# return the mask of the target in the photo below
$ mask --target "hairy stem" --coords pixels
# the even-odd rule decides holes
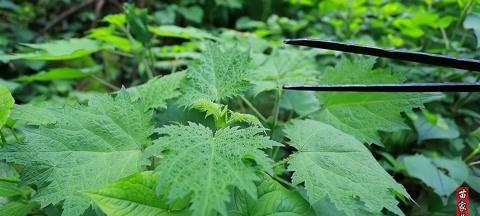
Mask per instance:
[[[467,156],[464,160],[466,162],[472,159],[477,155],[480,153],[480,143],[479,146]]]
[[[445,49],[448,50],[450,49],[450,42],[448,38],[447,34],[444,28],[440,28],[440,30],[442,34],[443,40],[445,45]]]
[[[290,157],[287,157],[273,164],[273,166],[274,168],[282,165],[286,163],[290,160]]]
[[[277,176],[273,176],[274,179],[281,183],[283,183],[283,184],[288,186],[294,189],[295,189],[298,187],[294,185],[286,180],[282,178]]]
[[[266,122],[267,122],[267,120],[255,107],[249,100],[242,95],[241,98],[244,103],[256,114],[258,118],[260,118],[261,121]]]
[[[276,126],[278,122],[280,106],[280,101],[282,93],[282,88],[283,87],[279,86],[276,92],[277,92],[276,96],[275,97],[275,102],[273,110],[273,123],[272,128],[273,130]]]
[[[97,76],[92,74],[92,75],[89,76],[103,84],[104,85],[112,89],[113,90],[117,91],[121,89],[120,88],[108,82]]]
[[[459,30],[460,26],[463,22],[468,12],[471,8],[473,6],[474,2],[473,0],[469,0],[463,9],[458,20],[458,21],[455,26],[453,33],[455,34]]]

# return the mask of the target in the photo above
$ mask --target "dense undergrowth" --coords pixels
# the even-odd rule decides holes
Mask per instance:
[[[480,42],[480,9],[478,1],[332,1],[328,0],[274,1],[263,0],[261,4],[248,1],[186,0],[171,2],[140,1],[121,5],[116,1],[80,1],[75,3],[54,0],[35,3],[1,0],[0,46],[0,137],[0,215],[68,215],[297,215],[453,215],[455,210],[455,189],[461,185],[470,187],[470,215],[480,215],[480,171],[479,167],[480,139],[479,95],[475,93],[321,93],[282,90],[282,85],[298,83],[345,84],[423,82],[476,82],[479,76],[472,72],[282,45],[283,38],[305,36],[393,48],[404,48],[448,55],[478,58]]]

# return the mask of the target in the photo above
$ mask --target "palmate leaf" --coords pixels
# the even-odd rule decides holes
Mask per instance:
[[[382,168],[364,145],[352,136],[321,122],[310,120],[298,120],[286,128],[287,137],[292,141],[288,142],[299,151],[293,154],[287,169],[294,172],[292,180],[295,185],[304,182],[310,203],[314,204],[319,201],[327,198],[335,205],[337,209],[344,212],[348,215],[356,215],[358,201],[364,204],[365,210],[374,213],[378,213],[384,208],[399,215],[403,215],[402,211],[397,207],[398,202],[395,198],[395,193],[410,197],[403,187],[399,184]]]
[[[143,99],[145,105],[145,109],[163,109],[167,108],[167,101],[171,99],[175,98],[181,95],[180,88],[182,86],[185,75],[185,72],[179,72],[172,74],[163,76],[163,77],[151,79],[146,83],[142,85],[131,88],[127,90],[132,96],[134,100],[141,98]]]
[[[176,216],[184,215],[186,216],[191,214],[186,210],[184,210],[187,206],[188,202],[181,203],[177,206],[168,206],[166,198],[157,196],[155,190],[156,184],[159,177],[158,173],[150,172],[143,172],[141,173],[137,173],[101,187],[84,192],[90,199],[94,200],[95,204],[99,206],[106,215],[113,216],[165,216],[169,215]]]
[[[105,95],[90,99],[88,106],[65,107],[64,112],[55,112],[58,117],[55,123],[37,128],[26,128],[24,132],[25,138],[21,143],[8,145],[0,151],[0,158],[5,159],[10,162],[24,165],[24,170],[22,174],[22,181],[27,184],[36,184],[39,192],[34,196],[34,200],[39,202],[44,206],[51,204],[56,204],[63,201],[64,215],[80,215],[90,206],[91,201],[82,196],[79,191],[87,190],[95,187],[129,175],[138,171],[141,167],[141,149],[150,144],[149,136],[152,132],[151,113],[144,111],[143,104],[139,102],[133,102],[127,93],[122,91],[115,98]]]
[[[265,169],[271,169],[271,161],[261,149],[270,148],[279,144],[261,135],[263,129],[255,127],[241,129],[227,127],[214,132],[210,129],[201,125],[191,123],[187,126],[181,125],[170,125],[156,130],[161,136],[154,144],[145,150],[146,157],[158,156],[162,158],[157,168],[161,175],[157,188],[158,193],[166,194],[170,202],[191,195],[192,203],[191,209],[194,215],[212,215],[216,211],[223,215],[227,214],[226,203],[229,199],[229,189],[233,187],[241,191],[246,191],[251,197],[256,197],[256,189],[254,181],[260,180],[256,174],[256,167],[251,165],[253,161]]]
[[[6,87],[2,86],[0,86],[0,130],[6,122],[10,114],[10,110],[13,106],[15,101],[10,92]]]
[[[331,125],[343,131],[353,135],[363,142],[381,144],[380,138],[378,134],[378,130],[387,131],[393,131],[403,129],[408,129],[401,115],[401,112],[410,111],[414,108],[418,107],[422,107],[425,102],[432,100],[439,95],[416,93],[356,93],[336,92],[318,93],[320,99],[323,103],[323,108],[315,117],[316,119]],[[376,60],[373,58],[359,58],[352,61],[345,58],[339,62],[335,68],[330,68],[322,79],[322,83],[333,84],[402,83],[405,79],[402,74],[376,70],[371,70]]]
[[[278,89],[287,84],[310,83],[315,82],[317,73],[316,68],[314,54],[311,52],[306,51],[284,50],[278,50],[270,56],[269,56],[265,63],[260,66],[259,68],[252,72],[249,78],[254,85],[250,93],[255,96],[262,92]]]
[[[248,67],[250,60],[249,52],[242,52],[235,48],[236,47],[223,49],[219,44],[209,43],[205,51],[202,55],[200,62],[190,66],[187,71],[187,82],[185,88],[185,94],[180,101],[180,104],[187,106],[201,99],[217,102],[237,96],[244,92],[250,86],[248,81],[246,79],[248,75]]]

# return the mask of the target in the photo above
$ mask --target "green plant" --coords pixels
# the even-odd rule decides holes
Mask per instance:
[[[6,50],[0,57],[10,75],[0,78],[0,215],[114,215],[416,215],[450,214],[455,204],[454,189],[467,184],[471,189],[471,211],[474,216],[479,205],[480,179],[479,175],[480,133],[479,96],[474,93],[451,94],[302,92],[283,90],[281,86],[298,83],[353,84],[374,83],[401,83],[409,81],[452,81],[475,82],[479,76],[435,67],[402,64],[373,58],[342,56],[320,50],[305,50],[280,46],[279,38],[288,35],[316,34],[321,30],[338,39],[370,40],[384,45],[417,47],[454,53],[464,50],[474,57],[476,45],[472,39],[476,31],[475,1],[444,2],[438,5],[429,1],[415,6],[412,2],[386,1],[317,1],[311,0],[270,2],[271,6],[288,5],[295,9],[277,10],[278,14],[269,18],[261,15],[238,19],[237,27],[254,31],[250,33],[212,27],[213,20],[206,26],[200,26],[202,10],[209,20],[219,16],[234,18],[235,14],[210,14],[214,11],[248,10],[253,4],[246,1],[181,1],[177,4],[149,3],[162,10],[171,10],[198,27],[175,25],[176,19],[160,22],[146,10],[125,4],[123,13],[109,14],[98,20],[100,25],[89,29],[84,37],[69,37],[42,43],[28,43],[16,47],[15,52]],[[458,21],[449,15],[459,11],[451,5],[457,5],[464,11]],[[305,25],[318,22],[316,12],[323,12],[319,25]],[[306,15],[304,20],[297,20],[297,10]],[[459,22],[464,31],[452,31]],[[439,75],[425,77],[423,71]],[[269,20],[252,21],[261,17]]]

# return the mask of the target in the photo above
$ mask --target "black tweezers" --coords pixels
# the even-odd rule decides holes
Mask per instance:
[[[284,41],[287,44],[332,50],[375,56],[421,63],[459,69],[480,72],[480,61],[475,59],[457,58],[447,56],[418,52],[407,51],[386,49],[374,47],[322,40],[314,39],[288,39]],[[367,92],[480,92],[480,83],[406,83],[404,84],[346,84],[336,85],[332,84],[318,85],[288,85],[283,87],[283,89],[298,90],[323,91],[344,91]]]

